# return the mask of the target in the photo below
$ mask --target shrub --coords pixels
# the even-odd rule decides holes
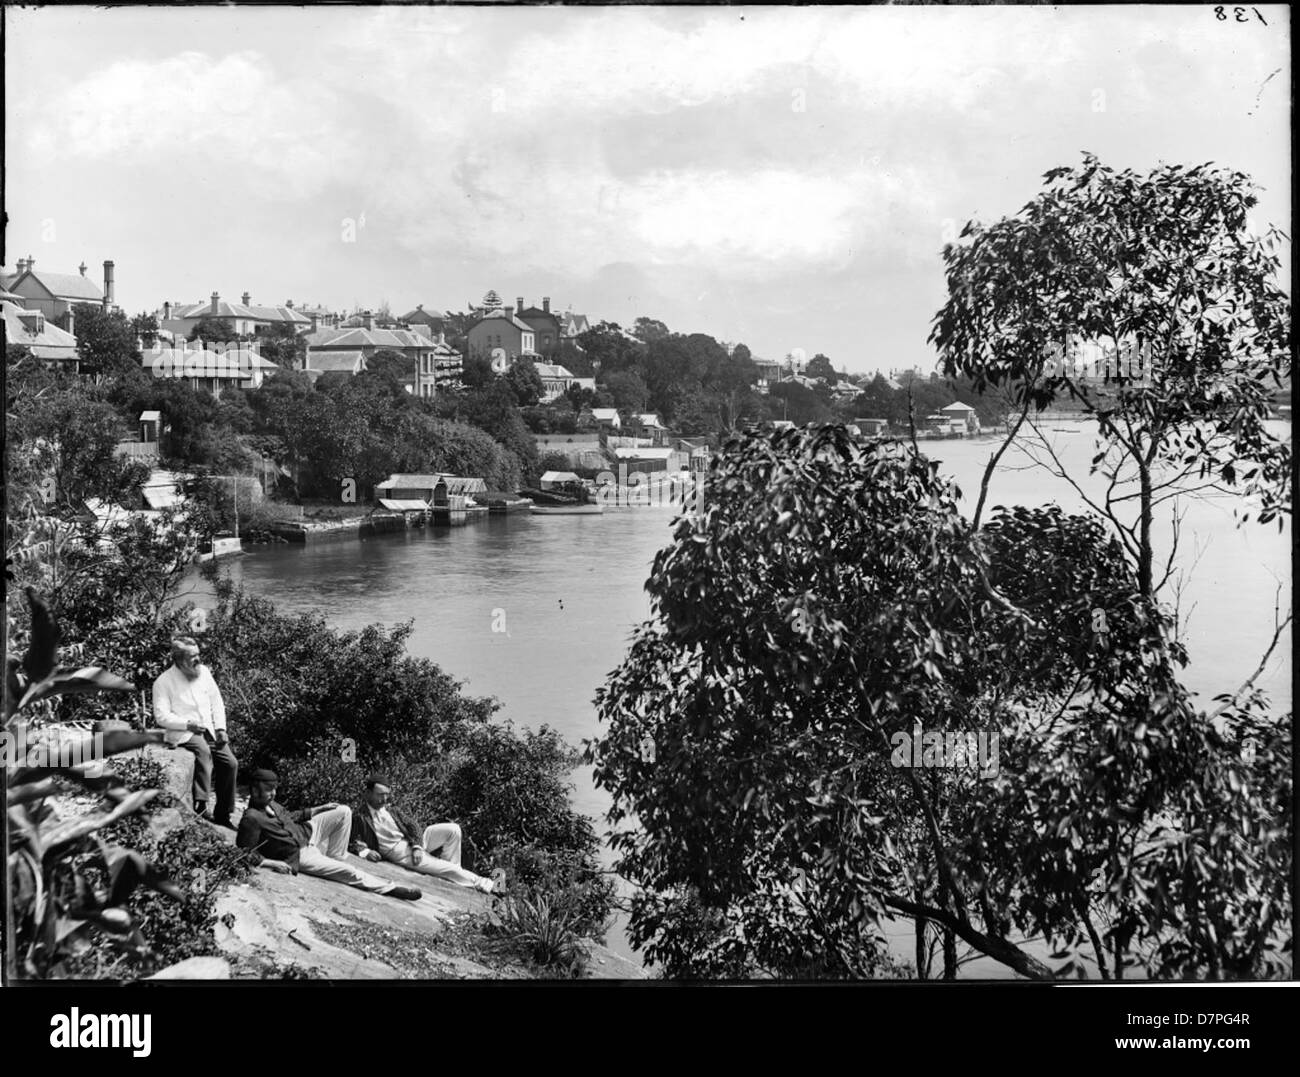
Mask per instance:
[[[84,977],[143,977],[187,958],[219,954],[216,938],[216,890],[223,881],[245,878],[250,870],[243,852],[227,844],[212,828],[184,814],[184,824],[160,835],[151,831],[151,824],[160,812],[175,806],[175,798],[164,792],[154,797],[143,811],[101,831],[106,840],[136,849],[181,888],[180,900],[163,900],[160,894],[138,889],[124,906],[141,931],[146,946],[138,951],[118,952],[102,935],[90,939],[90,946],[64,964],[64,973]],[[118,763],[115,768],[129,789],[158,789],[164,782],[163,766],[155,759],[143,756]],[[96,866],[88,862],[85,868],[92,877]]]

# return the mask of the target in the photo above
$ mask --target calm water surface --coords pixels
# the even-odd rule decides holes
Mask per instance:
[[[592,699],[609,672],[621,663],[633,628],[650,614],[644,583],[656,551],[671,539],[671,508],[628,508],[588,517],[496,516],[476,525],[301,547],[265,547],[228,563],[231,578],[290,612],[318,610],[339,630],[413,620],[410,652],[437,662],[473,694],[494,696],[503,704],[499,715],[527,727],[552,726],[575,745],[599,732]],[[1187,673],[1188,686],[1207,697],[1236,688],[1254,669],[1272,634],[1275,591],[1282,586],[1284,607],[1290,593],[1290,533],[1275,526],[1235,528],[1230,497],[1187,503],[1180,559],[1187,573],[1182,600],[1191,665]],[[1069,511],[1083,507],[1076,492],[1011,450],[991,483],[986,516],[993,505],[1057,503]],[[996,445],[980,440],[923,443],[923,447],[959,485],[968,516],[973,510],[984,465]],[[1093,440],[1083,425],[1060,423],[1052,435],[1058,452],[1077,477],[1086,471]],[[1277,649],[1261,682],[1279,713],[1291,706],[1290,639]],[[573,773],[574,805],[602,825],[609,796],[594,787],[588,768]],[[964,969],[969,975],[1008,975],[1001,965],[983,960]],[[609,935],[613,948],[630,954],[619,924]],[[900,932],[898,956],[910,959],[909,925]],[[1161,521],[1161,543],[1168,541],[1169,523]]]

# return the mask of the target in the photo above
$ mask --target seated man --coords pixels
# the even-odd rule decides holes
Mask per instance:
[[[505,872],[499,868],[490,879],[461,868],[461,828],[455,823],[432,824],[419,834],[414,823],[394,805],[390,805],[391,789],[385,779],[371,775],[365,782],[366,791],[363,801],[352,815],[351,849],[355,854],[373,862],[383,859],[415,871],[488,893],[503,893]]]
[[[351,826],[351,810],[346,806],[330,803],[291,813],[273,799],[279,779],[273,771],[259,768],[250,775],[250,800],[238,827],[236,846],[250,850],[252,863],[278,873],[302,873],[336,881],[368,891],[409,900],[418,900],[423,892],[416,888],[397,885],[354,868],[343,859]]]
[[[238,763],[229,746],[223,697],[208,667],[201,662],[199,646],[192,636],[178,636],[173,639],[171,651],[172,663],[155,681],[153,687],[153,709],[156,724],[166,732],[166,744],[189,751],[195,755],[192,794],[194,810],[204,818],[224,827],[232,828],[231,813],[234,808]],[[214,768],[216,779],[216,802],[214,815],[207,812]]]

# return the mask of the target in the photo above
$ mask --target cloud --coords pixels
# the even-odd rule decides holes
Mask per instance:
[[[161,163],[181,157],[200,174],[218,167],[222,183],[239,186],[247,178],[264,197],[299,196],[317,192],[351,156],[347,141],[338,138],[341,101],[328,89],[307,81],[281,82],[265,57],[250,50],[215,59],[196,50],[159,60],[132,60],[111,64],[66,88],[44,113],[46,121],[32,130],[28,144],[39,166],[71,158],[125,160],[156,155]]]

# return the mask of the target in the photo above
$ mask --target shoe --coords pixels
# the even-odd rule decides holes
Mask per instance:
[[[509,891],[505,869],[498,867],[493,872],[490,880],[491,886],[487,892],[494,897],[508,895]]]
[[[404,900],[418,900],[423,896],[423,892],[419,889],[412,887],[399,885],[387,892],[388,896],[392,896]]]

